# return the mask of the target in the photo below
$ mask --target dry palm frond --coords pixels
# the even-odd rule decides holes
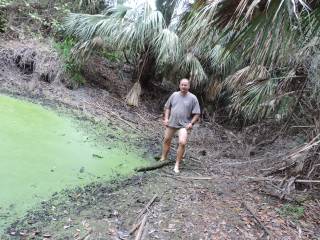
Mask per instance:
[[[103,47],[104,43],[103,39],[100,37],[98,36],[94,38],[93,39],[92,41],[95,46],[99,47]]]
[[[244,68],[239,70],[224,80],[223,85],[227,89],[232,92],[231,99],[230,97],[231,102],[230,106],[231,110],[231,114],[241,115],[245,118],[249,120],[255,120],[263,118],[267,116],[275,110],[275,101],[273,100],[275,93],[277,85],[275,80],[271,79],[267,70],[264,66],[248,66]]]
[[[291,90],[292,78],[293,80],[296,76],[295,71],[296,73],[295,69],[291,69],[286,75],[284,78],[280,79],[278,86],[278,93],[282,94],[286,92],[288,92],[288,90]]]
[[[248,66],[244,68],[239,70],[230,76],[227,77],[224,81],[224,85],[230,90],[238,90],[246,85],[251,83],[253,81],[257,81],[269,78],[269,74],[267,69],[265,67],[261,66]]]
[[[272,79],[265,79],[264,81],[252,82],[248,83],[241,88],[233,93],[231,97],[231,104],[230,106],[231,110],[231,114],[238,114],[242,115],[245,119],[252,120],[258,120],[266,117],[270,115],[275,109],[275,103],[274,99],[276,87],[277,86],[276,82]]]
[[[213,101],[219,97],[221,92],[223,88],[223,84],[217,79],[215,79],[211,81],[207,88],[206,93],[206,97],[209,99],[207,100]]]
[[[304,15],[312,10],[308,6],[306,1],[300,0],[296,1],[288,0],[267,0],[269,1],[255,0],[251,1],[245,0],[238,1],[232,0],[224,1],[213,1],[209,3],[199,11],[194,13],[189,25],[184,30],[182,34],[182,39],[189,46],[198,45],[200,40],[204,41],[212,42],[211,32],[219,33],[218,44],[226,36],[232,32],[231,38],[227,41],[226,48],[224,55],[228,57],[240,50],[243,60],[248,59],[248,56],[255,56],[250,59],[251,64],[258,65],[272,66],[274,64],[283,64],[288,62],[288,58],[299,41],[302,32],[300,25]],[[319,29],[319,18],[314,15],[307,16],[316,21],[318,25],[314,24],[310,29]]]
[[[129,92],[126,97],[126,103],[131,106],[138,106],[139,102],[139,98],[141,94],[141,85],[139,81],[137,81],[133,86]]]

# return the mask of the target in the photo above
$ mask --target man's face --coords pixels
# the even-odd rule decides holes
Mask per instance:
[[[181,92],[186,93],[188,92],[190,87],[189,82],[188,80],[184,79],[180,81],[179,87]]]

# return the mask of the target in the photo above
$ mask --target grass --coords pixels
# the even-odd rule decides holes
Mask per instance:
[[[295,220],[301,219],[304,215],[304,210],[305,212],[304,206],[301,206],[301,205],[286,203],[288,204],[284,204],[281,208],[277,209],[281,216],[286,217],[290,217],[294,219]]]

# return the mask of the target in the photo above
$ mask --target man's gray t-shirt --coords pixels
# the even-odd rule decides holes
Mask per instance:
[[[179,90],[178,92],[175,92],[170,96],[165,105],[165,108],[170,109],[170,114],[168,126],[174,128],[182,128],[186,127],[187,124],[191,122],[193,113],[194,114],[200,114],[200,108],[199,103],[197,97],[193,94],[189,92],[185,95],[182,95]]]

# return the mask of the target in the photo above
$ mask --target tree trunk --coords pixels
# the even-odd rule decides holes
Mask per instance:
[[[138,66],[139,65],[135,74],[134,77],[135,80],[140,82],[141,85],[143,89],[150,87],[150,81],[155,78],[156,66],[155,68],[156,61],[155,63],[155,58],[148,53],[148,51],[141,55],[141,56],[138,62]]]
[[[148,50],[143,54],[142,54],[138,62],[138,65],[137,70],[134,74],[133,79],[135,79],[135,83],[132,88],[129,92],[126,97],[126,101],[128,105],[134,106],[138,106],[139,104],[139,99],[142,91],[140,90],[145,89],[150,89],[152,85],[151,84],[151,80],[156,78],[155,77],[156,68],[155,65],[155,58],[151,55],[149,51]]]

